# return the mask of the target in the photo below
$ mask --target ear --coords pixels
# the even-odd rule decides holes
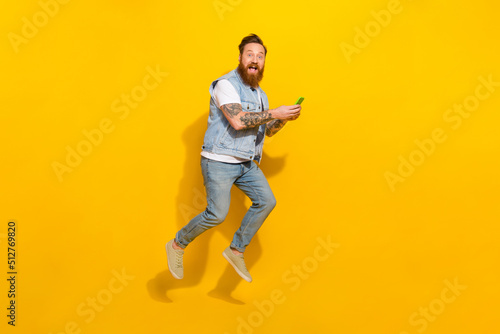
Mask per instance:
[[[241,62],[241,56],[242,56],[240,52],[239,56],[238,61]]]

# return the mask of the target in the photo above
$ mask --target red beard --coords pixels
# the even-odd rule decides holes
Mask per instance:
[[[259,86],[259,82],[263,79],[264,70],[264,66],[260,68],[255,64],[250,64],[246,67],[240,62],[239,66],[238,66],[237,70],[242,79],[245,84],[250,86],[254,88],[256,88]],[[257,73],[253,74],[249,73],[247,69],[251,66],[256,66],[258,69]]]

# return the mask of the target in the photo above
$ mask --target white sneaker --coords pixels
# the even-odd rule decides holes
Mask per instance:
[[[246,267],[244,259],[243,254],[237,255],[235,255],[232,251],[230,247],[228,247],[222,253],[224,257],[233,267],[238,274],[244,279],[249,282],[252,282],[252,278]]]
[[[170,271],[174,278],[179,279],[183,279],[183,260],[184,250],[178,250],[173,248],[174,238],[166,244],[166,248],[168,264],[169,271]]]

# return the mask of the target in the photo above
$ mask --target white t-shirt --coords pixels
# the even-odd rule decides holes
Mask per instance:
[[[233,85],[226,79],[223,79],[218,81],[213,91],[213,96],[215,100],[217,107],[219,108],[223,105],[233,103],[241,104],[241,99]],[[218,154],[202,151],[201,155],[209,159],[229,163],[239,163],[248,161],[251,159],[244,159],[227,155]],[[257,89],[258,97],[259,102],[260,100],[260,93]]]

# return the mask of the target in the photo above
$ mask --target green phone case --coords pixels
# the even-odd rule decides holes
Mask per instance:
[[[303,102],[304,98],[305,97],[299,97],[299,98],[296,102],[295,104],[299,104],[299,105]]]

